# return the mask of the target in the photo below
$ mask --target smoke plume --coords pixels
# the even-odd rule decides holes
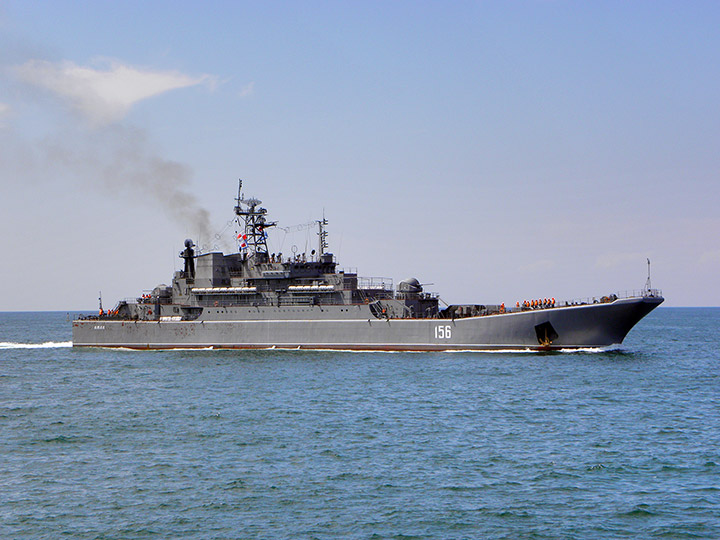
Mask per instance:
[[[116,125],[95,131],[91,134],[75,134],[70,140],[71,144],[55,136],[49,137],[36,146],[35,161],[42,170],[61,169],[68,175],[93,188],[99,188],[111,195],[119,195],[138,204],[155,206],[175,221],[184,225],[203,240],[209,239],[211,232],[208,211],[202,208],[197,198],[188,191],[192,174],[191,169],[184,164],[164,158],[154,151],[144,131],[136,128]]]
[[[207,76],[191,77],[175,72],[161,72],[131,67],[116,61],[105,61],[101,68],[80,66],[67,62],[54,63],[38,60],[30,60],[4,70],[7,85],[14,88],[16,97],[22,95],[25,102],[16,104],[0,103],[0,163],[8,178],[16,174],[18,178],[36,177],[69,178],[112,195],[120,195],[145,205],[154,205],[205,240],[211,237],[209,214],[189,191],[192,172],[188,166],[162,157],[149,141],[145,131],[121,122],[136,102],[168,91],[213,81]],[[40,114],[44,123],[54,120],[42,135],[24,128],[22,114],[29,110]]]

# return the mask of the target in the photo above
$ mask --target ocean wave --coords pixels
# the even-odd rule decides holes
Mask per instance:
[[[61,348],[72,347],[72,341],[68,341],[66,342],[54,342],[32,343],[3,342],[0,342],[0,349],[33,349],[56,348]]]
[[[558,352],[563,353],[589,353],[593,354],[602,353],[614,352],[623,350],[620,345],[609,345],[611,346],[599,347],[589,347],[571,348],[567,348],[559,349]]]
[[[565,353],[600,353],[607,352],[607,349],[598,347],[584,347],[582,348],[566,348],[560,349],[556,352]]]

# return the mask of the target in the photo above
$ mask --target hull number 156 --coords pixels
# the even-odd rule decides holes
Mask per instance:
[[[451,326],[447,325],[448,326],[441,326],[443,325],[434,327],[434,334],[436,339],[451,339]]]

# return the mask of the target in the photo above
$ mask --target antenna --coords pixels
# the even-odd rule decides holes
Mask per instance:
[[[237,237],[239,241],[240,247],[244,254],[252,256],[257,254],[261,254],[261,258],[267,259],[268,250],[266,241],[267,237],[265,229],[275,226],[276,222],[268,222],[265,217],[267,210],[259,206],[263,202],[258,199],[254,198],[245,199],[242,193],[242,179],[239,179],[239,184],[237,202],[235,209],[236,219],[239,226],[244,228],[244,232]]]
[[[650,292],[651,288],[651,284],[650,267],[651,263],[649,258],[647,258],[648,274],[647,280],[645,286],[645,290]]]
[[[327,232],[324,227],[329,223],[325,217],[324,209],[323,212],[323,219],[317,221],[319,232],[317,233],[319,237],[318,250],[319,257],[325,253],[324,249],[328,248],[327,237]]]

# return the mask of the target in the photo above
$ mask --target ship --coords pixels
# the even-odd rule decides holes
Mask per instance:
[[[294,245],[290,255],[268,252],[268,231],[277,226],[259,199],[244,196],[240,180],[233,221],[237,223],[235,252],[227,254],[220,251],[201,252],[190,238],[184,241],[183,269],[175,272],[170,285],[161,284],[136,298],[122,300],[106,312],[100,303],[98,314],[80,315],[72,323],[72,346],[142,349],[192,349],[199,348],[412,351],[534,350],[543,351],[605,348],[621,344],[633,326],[664,301],[661,290],[651,288],[648,262],[648,278],[643,290],[603,295],[580,301],[557,301],[550,297],[519,301],[514,305],[473,303],[469,304],[446,304],[415,277],[401,280],[395,288],[391,278],[361,278],[355,269],[342,269],[328,247],[328,221],[324,216],[311,224],[317,228],[317,249],[301,254]]]

